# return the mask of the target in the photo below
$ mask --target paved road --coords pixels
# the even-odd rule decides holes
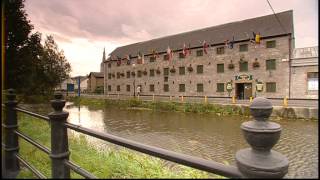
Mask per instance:
[[[305,107],[318,108],[318,100],[288,100],[288,107]],[[129,99],[133,98],[133,96],[129,96],[121,95],[120,96],[116,95],[95,95],[83,94],[80,96],[89,97],[103,99],[120,99],[124,100],[125,99]],[[208,98],[207,101],[208,103],[217,104],[232,104],[232,99],[230,98]],[[181,97],[171,97],[171,101],[169,97],[155,96],[154,99],[156,101],[167,101],[182,102],[182,101]],[[205,102],[205,101],[204,97],[183,97],[183,102],[194,102],[198,103]],[[279,100],[271,99],[270,100],[274,107],[275,106],[283,106],[283,100]],[[244,104],[250,105],[250,101],[248,100],[236,100],[236,103],[233,104]],[[139,99],[144,100],[151,101],[153,100],[153,96],[140,96]]]

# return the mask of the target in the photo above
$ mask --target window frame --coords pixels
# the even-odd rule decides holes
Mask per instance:
[[[269,40],[271,41],[266,41],[266,48],[275,48],[276,46],[276,40]]]
[[[225,70],[224,66],[224,63],[218,63],[217,66],[217,73],[224,73],[224,68]],[[223,67],[222,71],[221,72],[221,68],[219,68],[219,65]],[[219,69],[220,69],[220,70],[219,71]]]
[[[179,84],[179,92],[185,92],[185,88],[186,90],[185,85],[185,84]],[[183,88],[182,89],[182,87],[183,87]]]
[[[204,68],[203,68],[203,65],[197,65],[197,70],[196,70],[197,74],[203,74],[204,73]],[[200,71],[199,68],[202,70]],[[200,67],[201,67],[201,68]]]
[[[247,52],[248,50],[248,44],[240,44],[239,47],[239,52]],[[245,48],[244,49],[244,47],[245,47]]]
[[[204,87],[203,83],[198,83],[197,86],[197,92],[204,92]],[[198,88],[201,87],[200,89]]]
[[[216,89],[217,87],[216,92],[225,92],[225,83],[217,83],[216,86],[217,84]],[[221,88],[222,86],[222,90]]]
[[[222,45],[222,47],[217,47],[216,50],[216,54],[219,55],[220,55],[225,53],[225,49]]]
[[[179,67],[179,75],[185,75],[185,66],[181,66],[183,67]],[[182,69],[183,69],[183,70],[182,71]]]
[[[248,63],[249,65],[248,61],[242,61],[244,62],[239,62],[239,72],[248,72]],[[243,67],[242,65],[246,64],[245,68],[246,67],[244,70]]]
[[[155,88],[154,84],[149,84],[149,91],[151,92],[155,92]],[[151,87],[152,87],[152,88],[151,89]]]
[[[201,49],[202,50],[197,50],[196,53],[197,58],[198,57],[203,56],[203,50]]]
[[[163,87],[164,92],[169,92],[169,84],[164,84]]]
[[[276,70],[276,59],[267,59],[266,62],[266,70]],[[271,65],[269,64],[272,62],[274,62],[274,68],[270,68]]]
[[[266,82],[266,92],[269,93],[273,93],[277,92],[277,89],[276,82]],[[274,85],[274,87],[270,88],[272,87],[269,85]]]

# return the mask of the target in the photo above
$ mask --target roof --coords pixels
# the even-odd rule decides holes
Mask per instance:
[[[90,72],[89,76],[87,77],[90,77],[92,75],[97,78],[104,78],[104,74],[101,72]]]
[[[188,46],[194,47],[198,47],[202,46],[202,42],[205,40],[207,43],[216,45],[222,43],[227,39],[231,40],[234,35],[234,41],[248,40],[249,36],[253,38],[252,32],[260,33],[261,37],[264,37],[282,35],[293,34],[293,10],[281,12],[276,14],[284,28],[286,32],[283,30],[274,14],[234,22],[211,27],[201,29],[164,37],[136,43],[116,48],[116,49],[109,54],[110,56],[115,55],[123,58],[125,55],[137,56],[139,51],[145,55],[151,54],[151,49],[154,49],[158,52],[165,52],[169,45],[172,50],[182,49],[184,43]]]
[[[293,50],[293,58],[305,58],[318,57],[318,46],[314,46],[312,47],[296,48]]]

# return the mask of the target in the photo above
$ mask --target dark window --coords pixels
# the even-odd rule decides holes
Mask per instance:
[[[203,84],[197,84],[197,92],[203,92]]]
[[[108,79],[111,79],[111,73],[108,73]]]
[[[202,74],[203,72],[203,65],[197,65],[197,74]]]
[[[164,73],[165,77],[167,75],[169,75],[169,68],[164,68]]]
[[[155,70],[154,69],[150,69],[150,76],[154,76],[155,72]]]
[[[127,91],[130,92],[130,85],[127,85],[126,88]]]
[[[185,67],[179,67],[179,73],[180,75],[184,75],[185,73]]]
[[[111,85],[108,85],[108,91],[111,91]]]
[[[164,77],[164,82],[168,82],[168,77]]]
[[[196,52],[196,56],[203,56],[203,50],[197,50]]]
[[[179,92],[185,92],[185,84],[179,84]]]
[[[239,71],[241,72],[248,71],[248,62],[244,61],[246,62],[240,62],[239,65]]]
[[[224,64],[217,64],[217,73],[223,73],[224,71]]]
[[[108,67],[111,68],[111,63],[108,63]]]
[[[168,84],[164,84],[164,92],[169,92],[169,85]]]
[[[139,69],[138,74],[137,76],[140,77],[142,76],[142,70],[141,72]]]
[[[127,76],[126,74],[127,78],[130,78],[130,71],[127,71]]]
[[[224,47],[219,47],[216,49],[216,53],[219,54],[224,54]]]
[[[169,58],[168,54],[165,54],[164,56],[164,60],[169,60]]]
[[[224,92],[224,83],[217,83],[217,92]]]
[[[117,85],[117,91],[120,91],[120,85]]]
[[[266,43],[266,47],[269,48],[275,48],[276,46],[276,41],[274,40],[270,41],[267,41]]]
[[[184,54],[181,52],[179,54],[179,58],[185,58]]]
[[[239,51],[242,52],[248,51],[248,44],[243,44],[239,45]]]
[[[120,77],[120,72],[117,72],[117,79],[121,78]]]
[[[150,62],[155,62],[156,58],[157,57],[151,56],[150,58]]]
[[[308,72],[307,75],[307,83],[308,83],[307,87],[308,87],[307,89],[311,91],[314,90],[318,90],[318,72]]]
[[[276,92],[276,83],[274,82],[267,82],[266,85],[266,92]]]
[[[150,92],[154,92],[154,85],[152,84],[150,84]]]
[[[271,60],[266,60],[266,70],[275,70],[276,68],[276,60],[274,59],[269,59]]]

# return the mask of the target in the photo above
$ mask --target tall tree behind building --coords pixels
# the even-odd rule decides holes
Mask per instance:
[[[71,68],[64,55],[63,51],[59,51],[58,45],[54,41],[53,36],[47,36],[44,47],[41,43],[41,33],[38,32],[31,34],[33,27],[27,17],[27,15],[24,9],[24,0],[6,0],[4,4],[5,6],[5,59],[5,85],[4,89],[13,88],[25,95],[50,93],[57,85],[66,79],[69,75]]]

